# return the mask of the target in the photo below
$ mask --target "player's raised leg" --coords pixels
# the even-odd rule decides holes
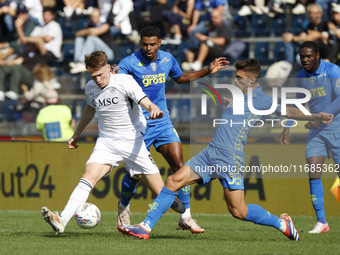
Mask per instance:
[[[295,228],[293,223],[290,217],[286,214],[282,214],[280,218],[272,214],[264,209],[260,206],[255,204],[245,204],[244,197],[244,190],[233,190],[228,188],[228,184],[226,179],[220,179],[222,186],[223,184],[228,209],[233,216],[238,219],[246,221],[250,221],[256,224],[271,226],[279,230],[286,236],[290,239],[298,241],[300,240],[300,236]]]
[[[178,230],[188,230],[194,233],[201,233],[205,232],[205,229],[199,226],[196,221],[192,218],[190,208],[190,185],[181,188],[178,192],[178,197],[180,201],[184,204],[185,208],[185,212],[181,214],[181,216],[178,225]],[[167,161],[169,165],[174,172],[178,171],[184,164],[183,159],[183,151],[182,147],[181,142],[172,142],[172,143],[161,145],[157,149],[163,156]]]
[[[46,207],[42,207],[41,211],[43,219],[48,223],[57,234],[63,233],[65,228],[69,221],[74,215],[77,208],[81,205],[86,202],[91,191],[96,183],[111,170],[111,165],[104,165],[97,163],[88,163],[85,167],[85,172],[80,180],[78,184],[72,193],[63,211],[58,216],[58,213],[54,213]]]
[[[184,165],[180,170],[173,175],[169,176],[166,182],[166,186],[162,188],[162,190],[154,201],[149,211],[147,216],[144,221],[139,224],[134,225],[122,226],[118,226],[118,230],[124,234],[131,235],[143,239],[148,239],[150,235],[151,230],[162,216],[170,207],[178,194],[174,191],[178,191],[182,187],[192,183],[199,182],[200,178],[197,174],[192,171],[188,165]]]

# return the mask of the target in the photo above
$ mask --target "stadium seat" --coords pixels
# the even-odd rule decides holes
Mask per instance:
[[[229,6],[235,9],[239,9],[240,7],[240,1],[238,0],[229,0],[228,2]]]
[[[59,17],[58,22],[60,24],[63,34],[63,39],[74,39],[76,30],[75,24],[74,20],[65,18],[63,17]]]
[[[295,35],[300,34],[303,30],[304,32],[305,27],[308,22],[307,16],[305,14],[301,14],[299,15],[292,15],[290,26],[290,32],[294,34]]]
[[[179,99],[178,102],[177,106],[180,114],[180,121],[183,123],[190,123],[190,99]]]
[[[283,60],[287,59],[285,57],[285,49],[284,42],[276,42],[274,45],[274,62],[281,61],[279,60]]]
[[[268,25],[268,16],[264,14],[258,15],[260,14],[252,14],[251,19],[251,34],[254,36],[259,37],[264,36],[268,36],[270,35],[270,31]]]
[[[245,60],[249,58],[251,56],[249,55],[250,49],[250,43],[246,42],[245,45],[246,47],[244,51],[243,52],[239,57],[240,60]]]
[[[235,40],[230,43],[230,44],[226,49],[223,54],[228,60],[231,63],[239,59],[240,56],[247,50],[247,46],[246,43],[238,40]]]
[[[255,46],[254,57],[259,61],[261,65],[267,65],[272,63],[272,60],[270,60],[269,55],[269,42],[258,42],[254,44],[256,45]]]
[[[177,56],[176,52],[178,47],[178,45],[174,45],[170,44],[164,45],[162,44],[160,48],[160,50],[161,50],[172,53],[172,54],[176,59],[176,54]]]
[[[68,42],[63,44],[63,50],[62,48],[63,54],[63,61],[67,63],[73,61],[74,57],[74,43],[72,42]]]
[[[281,36],[283,32],[285,32],[287,29],[287,18],[286,14],[281,14],[277,15],[271,19],[270,28],[270,34],[274,36]]]
[[[74,43],[72,42],[67,42],[62,45],[62,57],[59,59],[49,59],[48,62],[49,66],[58,67],[60,67],[64,65],[68,65],[69,62],[73,61],[74,57]]]
[[[131,42],[123,42],[119,44],[119,51],[117,55],[115,51],[115,62],[118,63],[124,58],[131,54],[135,51],[135,44]]]
[[[233,33],[235,37],[248,37],[251,35],[250,30],[249,18],[244,16],[240,16],[236,14],[233,18],[233,22],[237,29],[233,30]]]
[[[87,28],[91,21],[90,20],[89,16],[83,15],[82,16],[78,16],[76,19],[76,31],[86,28]]]

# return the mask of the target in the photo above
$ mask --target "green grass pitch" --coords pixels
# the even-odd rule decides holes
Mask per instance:
[[[316,218],[305,216],[292,216],[293,221],[301,236],[301,242],[291,241],[276,229],[234,219],[229,215],[210,215],[192,214],[198,223],[207,230],[204,234],[192,234],[187,231],[176,231],[179,215],[172,213],[165,214],[153,230],[149,240],[140,240],[130,236],[125,236],[116,230],[116,213],[110,212],[102,212],[102,219],[98,226],[89,230],[85,230],[78,227],[72,218],[63,235],[55,235],[49,225],[44,222],[39,211],[30,211],[18,210],[12,211],[0,210],[0,254],[8,255],[25,254],[44,254],[51,255],[56,254],[60,255],[65,254],[151,254],[254,254],[339,254],[340,217],[327,217],[331,232],[317,235],[308,234],[308,230],[312,229]],[[146,213],[133,213],[132,222],[138,223],[145,218]]]

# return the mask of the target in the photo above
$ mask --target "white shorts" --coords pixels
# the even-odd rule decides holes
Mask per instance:
[[[159,170],[153,159],[151,155],[147,149],[142,136],[133,139],[119,138],[121,139],[98,138],[94,149],[91,155],[86,164],[91,163],[109,164],[114,167],[119,165],[119,162],[121,162],[129,173],[131,177],[137,174],[142,174],[146,175],[159,173]]]

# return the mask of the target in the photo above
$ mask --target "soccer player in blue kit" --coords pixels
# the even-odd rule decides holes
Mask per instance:
[[[340,123],[340,90],[340,68],[334,64],[320,60],[319,50],[317,44],[311,41],[307,41],[300,46],[299,53],[301,62],[303,69],[298,73],[297,80],[297,86],[307,89],[311,92],[312,97],[308,104],[311,113],[315,113],[321,111],[327,113],[334,114],[334,120],[330,125],[326,125],[320,122],[313,121],[306,124],[306,128],[310,129],[307,137],[305,157],[310,170],[309,173],[309,180],[311,199],[317,218],[317,222],[314,227],[309,233],[323,233],[329,231],[329,226],[325,219],[324,198],[324,192],[321,178],[321,174],[324,167],[325,158],[331,155],[335,164],[340,164],[340,131],[339,127]],[[280,141],[282,145],[288,144],[289,127],[285,127],[280,136]]]
[[[300,237],[291,219],[287,214],[283,214],[279,217],[275,216],[256,204],[246,204],[244,197],[244,186],[242,172],[244,168],[244,148],[247,139],[247,135],[255,124],[257,120],[261,120],[264,116],[256,115],[250,111],[248,104],[244,104],[244,114],[238,115],[233,115],[233,106],[239,102],[236,100],[229,104],[221,118],[237,124],[230,125],[218,125],[217,129],[211,141],[207,147],[196,155],[175,173],[167,178],[166,183],[161,192],[154,201],[154,203],[145,220],[139,224],[126,226],[118,226],[118,230],[124,234],[134,236],[143,239],[148,239],[154,226],[164,213],[169,209],[177,194],[176,192],[182,187],[194,183],[207,183],[218,177],[224,189],[224,193],[229,211],[235,218],[256,223],[257,224],[271,226],[283,232],[289,239],[299,241]],[[258,86],[258,82],[261,72],[261,67],[258,61],[253,59],[235,62],[236,73],[235,84],[243,93],[246,102],[248,98],[248,88],[252,88],[252,99],[254,108],[260,110],[266,110],[271,108],[272,102],[272,98],[262,92],[262,88]],[[328,124],[332,119],[333,115],[321,113],[309,115],[305,115],[299,109],[292,107],[287,107],[287,117],[295,119],[316,120],[322,120]],[[235,170],[215,172],[209,169],[217,168],[229,167]],[[277,114],[281,112],[280,105],[276,110]],[[249,124],[248,120],[252,120],[253,125]],[[248,121],[242,125],[244,120]]]
[[[171,53],[159,50],[161,45],[160,30],[155,27],[149,26],[143,28],[140,33],[141,43],[141,49],[120,61],[118,72],[132,75],[152,102],[158,106],[164,113],[162,120],[151,122],[147,120],[147,127],[144,136],[145,143],[148,149],[149,149],[153,143],[157,151],[161,153],[168,163],[173,171],[175,172],[183,166],[183,153],[180,139],[170,120],[169,114],[167,109],[165,93],[165,84],[168,75],[178,83],[188,83],[192,79],[200,78],[209,74],[215,73],[228,66],[229,62],[223,57],[215,59],[207,68],[193,72],[182,72],[182,71],[177,61]],[[123,178],[122,184],[121,197],[118,207],[118,217],[117,221],[118,225],[130,225],[130,214],[129,205],[132,197],[136,190],[136,185],[138,181],[126,174]],[[197,224],[195,220],[191,218],[190,207],[190,185],[179,191],[178,197],[183,203],[186,209],[179,222],[178,229],[189,230],[193,233],[203,233],[205,230]],[[150,115],[147,111],[143,111],[146,118]]]

